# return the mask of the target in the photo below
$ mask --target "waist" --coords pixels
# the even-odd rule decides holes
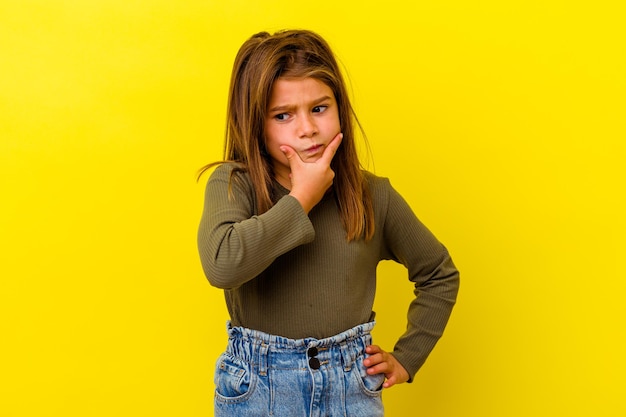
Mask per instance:
[[[365,348],[372,343],[371,331],[376,323],[372,321],[351,328],[333,336],[321,339],[312,338],[292,339],[247,328],[232,326],[229,321],[227,328],[229,337],[226,353],[234,357],[265,369],[269,368],[284,369],[312,366],[316,369],[327,365],[334,366],[341,365],[348,370],[357,359],[365,354]]]

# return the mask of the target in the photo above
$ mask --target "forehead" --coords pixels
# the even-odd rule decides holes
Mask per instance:
[[[325,96],[335,98],[332,90],[327,84],[317,79],[309,77],[303,78],[295,78],[279,77],[273,84],[270,97],[270,106],[288,104],[296,104],[319,99]]]

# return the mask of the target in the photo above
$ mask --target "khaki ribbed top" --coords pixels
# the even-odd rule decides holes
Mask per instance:
[[[408,277],[415,285],[415,298],[408,307],[407,331],[399,337],[393,352],[412,377],[424,362],[444,330],[456,299],[459,283],[459,274],[446,249],[418,219],[405,201],[393,188],[387,179],[365,172],[375,211],[375,234],[371,241],[347,241],[333,194],[329,193],[307,215],[296,199],[288,195],[288,190],[275,183],[276,204],[264,214],[257,216],[252,185],[246,174],[235,174],[241,181],[230,181],[231,195],[229,199],[229,179],[233,164],[223,164],[214,170],[207,183],[204,208],[198,232],[199,253],[205,274],[212,285],[223,289],[232,324],[294,339],[309,337],[325,338],[371,320],[376,286],[376,267],[380,260],[393,260],[407,267]]]

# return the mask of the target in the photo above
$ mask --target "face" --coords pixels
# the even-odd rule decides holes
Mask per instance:
[[[329,142],[340,132],[340,127],[337,103],[330,87],[315,78],[280,78],[274,83],[271,93],[265,124],[265,132],[266,146],[273,162],[274,172],[278,181],[282,183],[288,182],[290,170],[288,160],[280,150],[280,146],[287,145],[294,149],[304,162],[313,162],[320,158]]]

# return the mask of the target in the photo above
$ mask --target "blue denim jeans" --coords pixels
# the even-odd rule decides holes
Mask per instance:
[[[365,347],[371,344],[371,330],[375,323],[371,321],[325,339],[310,338],[294,340],[228,324],[229,339],[227,349],[217,360],[215,376],[215,417],[244,417],[334,417],[338,416],[361,417],[379,417],[384,415],[381,396],[384,375],[367,375],[363,362],[366,356]]]

